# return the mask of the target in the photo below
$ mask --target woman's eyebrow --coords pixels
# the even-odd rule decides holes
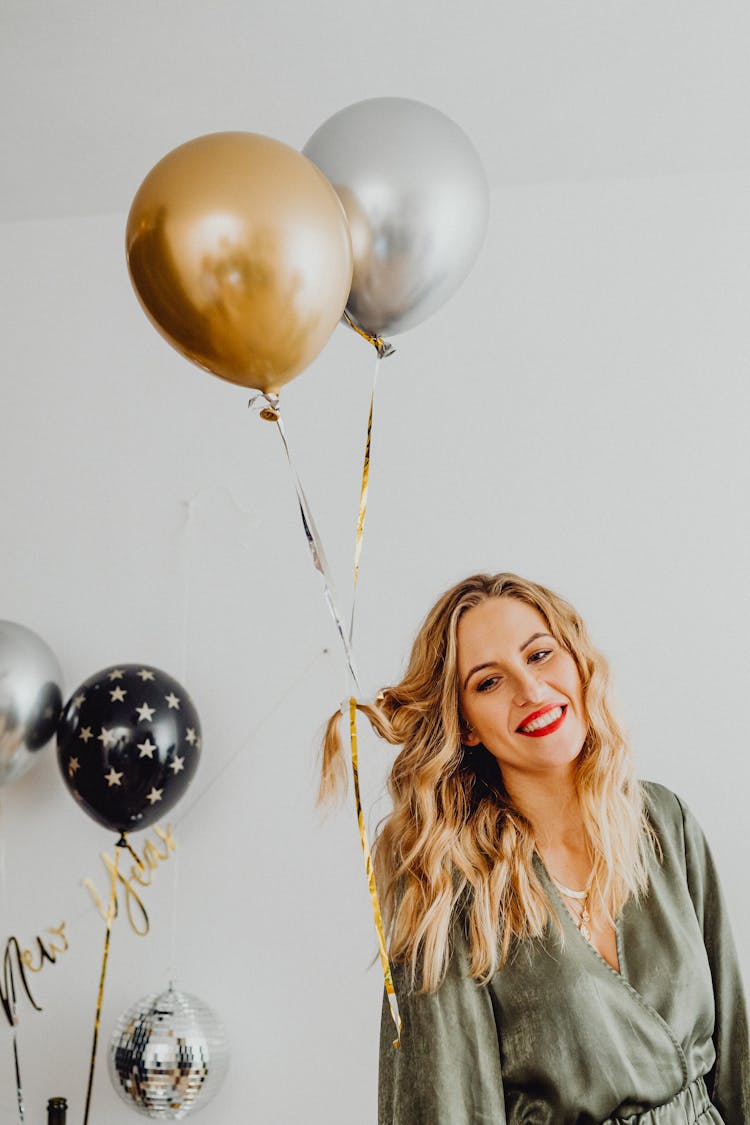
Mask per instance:
[[[463,685],[464,689],[465,689],[471,677],[477,672],[486,668],[494,667],[494,662],[486,662],[474,667],[468,672]]]
[[[536,640],[540,638],[547,637],[554,640],[551,634],[544,632],[539,632],[534,634],[520,647],[519,651],[522,652],[531,644]]]
[[[465,690],[471,677],[477,672],[487,668],[494,667],[496,662],[490,661],[474,666],[466,675],[463,686]],[[521,653],[536,640],[541,638],[548,637],[553,640],[554,639],[550,633],[537,632],[530,637],[519,649]]]

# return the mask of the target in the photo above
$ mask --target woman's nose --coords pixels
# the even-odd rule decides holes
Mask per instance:
[[[516,674],[514,703],[519,706],[530,703],[542,702],[544,698],[546,689],[536,673],[533,669],[525,667]]]

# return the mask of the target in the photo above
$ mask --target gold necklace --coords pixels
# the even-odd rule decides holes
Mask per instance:
[[[583,891],[576,891],[566,887],[553,878],[552,879],[553,883],[561,895],[581,904],[580,913],[576,915],[577,923],[577,927],[582,935],[586,940],[591,941],[591,932],[589,924],[591,920],[589,907],[590,903],[591,882],[586,887]]]

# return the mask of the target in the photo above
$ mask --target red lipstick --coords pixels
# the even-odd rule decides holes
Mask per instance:
[[[565,719],[567,711],[567,705],[558,703],[546,706],[534,712],[525,718],[523,722],[516,729],[516,733],[520,733],[527,737],[535,738],[542,737],[559,729]],[[534,731],[528,732],[521,729],[540,716],[559,707],[562,707],[562,713],[558,719],[551,723]]]

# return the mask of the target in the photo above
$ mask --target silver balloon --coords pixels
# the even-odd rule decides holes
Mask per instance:
[[[13,622],[0,620],[0,784],[6,784],[26,771],[39,757],[39,753],[53,739],[62,707],[61,669],[52,651],[40,637],[28,628]]]
[[[334,186],[347,212],[354,251],[354,276],[347,311],[353,322],[374,337],[397,334],[425,320],[454,293],[471,269],[485,237],[489,210],[489,189],[478,153],[462,129],[439,110],[412,99],[385,97],[361,101],[335,114],[314,133],[303,150]]]
[[[154,1119],[177,1120],[204,1106],[218,1090],[225,1076],[228,1065],[228,1046],[223,1028],[217,1017],[203,1001],[171,987],[164,992],[144,997],[121,1015],[111,1039],[109,1050],[109,1073],[115,1088],[124,1101],[143,1115]]]

